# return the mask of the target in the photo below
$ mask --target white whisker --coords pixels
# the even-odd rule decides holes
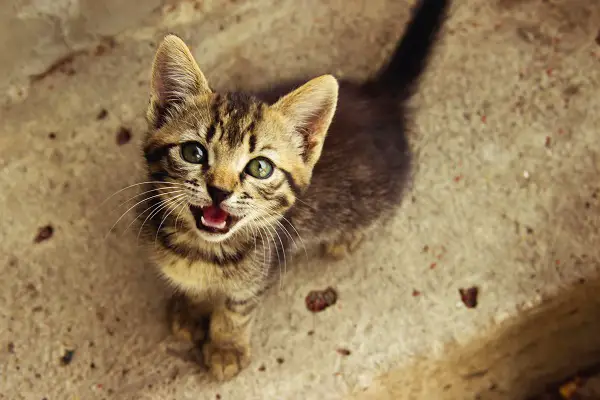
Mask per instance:
[[[250,222],[248,224],[251,230],[251,236],[253,237],[254,241],[254,252],[256,252],[257,248],[257,239],[256,234],[252,221],[248,221]]]
[[[296,197],[295,200],[296,201],[297,201],[305,205],[311,209],[314,209],[314,207],[308,203]]]
[[[138,232],[136,239],[136,244],[137,242],[138,244],[141,233],[146,222],[155,215],[156,215],[163,209],[176,202],[181,198],[187,196],[186,192],[185,194],[180,194],[169,199],[165,201],[161,207],[159,207],[150,213],[143,222]]]
[[[111,211],[114,211],[133,200],[146,194],[148,194],[152,192],[159,191],[165,189],[174,189],[172,190],[178,189],[174,192],[165,192],[161,194],[168,194],[173,193],[185,190],[180,187],[176,186],[169,186],[171,187],[153,189],[140,193],[121,203],[114,209]]]
[[[172,210],[171,210],[167,213],[165,215],[161,221],[156,231],[155,237],[154,244],[156,247],[156,242],[158,239],[158,235],[162,226],[170,214],[172,213],[183,204],[187,203],[188,199],[187,197],[183,197],[183,198],[179,200],[173,208]]]
[[[291,222],[284,216],[280,213],[273,210],[269,207],[257,205],[254,206],[269,214],[277,216],[282,220],[286,222],[294,231],[301,243],[305,254],[306,259],[308,260],[308,253],[306,245],[303,239],[297,230]],[[280,221],[275,221],[282,229],[292,241],[295,247],[298,247],[295,241],[290,233]]]
[[[149,184],[164,184],[175,185],[179,186],[184,187],[184,185],[179,183],[173,182],[151,181],[144,181],[146,182],[141,182],[133,184],[119,190],[111,195],[102,202],[99,206],[100,207],[101,207],[110,199],[123,191],[140,185]]]
[[[262,231],[261,227],[254,221],[250,221],[249,224],[251,227],[253,234],[255,245],[255,253],[257,252],[258,242],[258,237],[260,234],[261,242],[261,246],[263,251],[261,265],[261,273],[264,278],[268,277],[269,268],[269,264],[267,263],[267,259],[265,241]]]
[[[283,278],[284,276],[284,279],[287,274],[287,259],[286,255],[285,246],[281,237],[279,234],[279,233],[275,227],[273,227],[274,233],[276,234],[281,246],[281,250],[283,254],[284,264],[284,269]],[[282,285],[281,285],[283,288],[283,281],[282,279]]]
[[[263,263],[262,261],[263,269],[263,276],[266,277],[268,276],[271,264],[270,261],[270,253],[269,253],[269,257],[267,260],[267,250],[265,244],[266,243],[265,239],[263,235],[263,229],[259,226],[257,224],[257,229],[259,234],[261,238],[263,251]],[[269,250],[270,252],[270,244],[269,246]],[[266,268],[265,270],[265,266],[266,264]]]
[[[267,245],[266,253],[268,256],[268,268],[270,268],[272,263],[271,262],[271,257],[272,253],[271,248],[271,243],[267,234],[268,232],[265,228],[261,227],[259,227],[259,229],[261,233],[261,238],[263,238],[263,249],[265,248],[264,243],[268,244]],[[264,233],[264,238],[262,234],[262,233]]]
[[[183,212],[184,209],[185,211],[185,203],[181,208],[181,209],[177,215],[174,227],[175,229],[176,231],[177,229],[177,225],[182,212]]]
[[[131,222],[123,232],[124,235],[138,219],[144,214],[150,210],[153,210],[160,206],[166,200],[160,200],[158,203],[151,206],[147,208],[142,212],[137,215],[135,219]],[[178,190],[176,191],[164,193],[162,194],[176,194],[184,191],[182,190]]]
[[[272,237],[273,243],[275,247],[275,251],[278,259],[278,265],[280,269],[280,291],[283,287],[283,276],[281,272],[281,259],[277,245],[275,241],[275,236],[271,233],[271,229],[273,229],[278,237],[283,247],[283,242],[282,244],[281,239],[276,231],[266,218],[262,217],[260,217],[265,223],[266,232]],[[284,262],[284,268],[287,269],[286,267],[285,258],[285,252],[283,248],[282,247],[283,252]]]
[[[142,200],[138,202],[125,211],[117,220],[109,230],[106,235],[104,239],[105,240],[107,239],[109,235],[116,226],[124,216],[128,214],[129,212],[140,204],[150,199],[155,198],[161,196],[161,194],[157,194],[159,195],[154,195],[148,198]]]

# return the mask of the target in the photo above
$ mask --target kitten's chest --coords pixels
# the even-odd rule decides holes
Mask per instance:
[[[162,254],[157,254],[156,261],[163,275],[168,278],[171,282],[182,289],[195,291],[204,290],[210,291],[218,289],[226,284],[223,274],[223,271],[213,264],[205,261],[193,261],[180,257]]]
[[[234,266],[228,266],[218,265],[206,260],[191,260],[172,254],[165,252],[160,252],[155,254],[154,260],[164,277],[168,279],[171,284],[187,292],[197,294],[209,294],[233,296],[242,296],[247,292],[251,294],[254,288],[250,280],[238,271],[244,269],[242,265]]]

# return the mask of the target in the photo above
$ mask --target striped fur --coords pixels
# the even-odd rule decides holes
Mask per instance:
[[[329,255],[340,257],[357,247],[364,234],[390,213],[401,200],[409,177],[411,159],[405,134],[407,123],[404,102],[416,88],[416,80],[424,68],[436,35],[443,21],[449,0],[423,0],[390,62],[379,77],[364,84],[341,82],[329,75],[279,86],[262,93],[223,93],[212,90],[186,45],[177,36],[167,35],[157,51],[152,74],[152,91],[147,116],[150,129],[143,148],[153,193],[140,211],[147,236],[152,242],[151,253],[162,274],[179,290],[171,308],[171,322],[174,333],[203,345],[204,361],[218,380],[230,379],[249,363],[251,330],[256,310],[265,291],[279,279],[291,253],[300,243],[322,245]],[[219,194],[220,208],[230,215],[228,231],[216,234],[200,228],[197,211],[213,205],[215,193]],[[272,161],[275,170],[264,179],[259,179],[248,173],[247,164],[258,156]],[[201,155],[195,164],[185,160],[182,150],[188,142],[198,143]],[[199,322],[210,314],[210,326]],[[404,62],[408,69],[399,72]]]

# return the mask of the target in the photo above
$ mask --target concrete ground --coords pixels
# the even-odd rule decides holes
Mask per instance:
[[[192,360],[187,348],[171,340],[162,317],[167,291],[137,245],[130,212],[109,232],[127,205],[119,205],[137,193],[129,189],[101,204],[111,194],[142,179],[142,163],[138,146],[145,129],[149,71],[156,43],[166,31],[178,32],[189,44],[214,87],[254,87],[299,74],[328,72],[362,79],[377,70],[401,33],[409,11],[409,1],[225,0],[206,2],[181,2],[158,9],[143,25],[127,30],[93,51],[79,53],[34,82],[23,101],[0,109],[0,344],[0,399],[337,399],[341,398],[438,399],[519,399],[600,359],[598,276],[600,271],[600,147],[598,143],[600,70],[600,7],[588,0],[457,0],[439,51],[415,101],[415,128],[411,138],[417,157],[414,186],[398,214],[351,259],[335,263],[301,259],[285,277],[284,288],[269,296],[257,323],[254,362],[232,383],[214,384]],[[340,294],[336,305],[318,314],[309,313],[303,301],[310,290],[333,286]],[[469,308],[460,300],[459,289],[478,288],[477,307]]]

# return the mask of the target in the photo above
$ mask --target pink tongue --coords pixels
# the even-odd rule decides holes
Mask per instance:
[[[229,214],[218,207],[212,206],[202,208],[204,220],[208,223],[212,225],[217,225],[221,224],[226,221]]]

